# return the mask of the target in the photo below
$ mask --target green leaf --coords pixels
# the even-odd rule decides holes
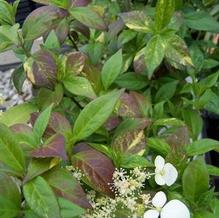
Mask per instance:
[[[90,59],[92,64],[96,65],[97,64],[101,61],[101,59],[103,52],[104,47],[102,43],[98,42],[94,42],[96,43],[90,43],[86,46],[84,47],[85,49],[84,51],[88,54],[89,58]]]
[[[213,73],[203,79],[198,83],[197,82],[197,87],[199,95],[200,95],[209,88],[210,88],[216,85],[216,84],[218,80],[219,75],[219,71],[215,72],[217,73]]]
[[[96,95],[90,83],[86,78],[77,76],[78,77],[74,76],[76,77],[71,76],[71,77],[66,78],[63,82],[64,85],[67,90],[71,93],[75,95],[87,97],[93,99],[97,96]]]
[[[133,61],[134,55],[131,53],[126,53],[128,54],[124,54],[123,57],[123,65],[121,73],[122,74],[126,72],[127,72],[131,65]]]
[[[182,64],[182,66],[186,66],[188,65],[193,66],[193,64],[186,44],[184,40],[180,37],[176,35],[171,35],[166,38],[166,41],[167,45],[165,51],[165,57],[170,64],[174,67],[178,69]]]
[[[123,50],[119,50],[119,51],[109,58],[105,63],[102,69],[101,76],[102,82],[105,89],[108,89],[110,86],[115,80],[119,75],[121,72],[123,64],[122,51]]]
[[[205,105],[205,109],[209,111],[214,113],[219,114],[219,96],[210,90],[210,93],[209,93],[211,96],[206,106]]]
[[[194,214],[194,218],[217,218],[217,214],[215,215],[212,213],[205,210],[201,210],[201,211]]]
[[[163,29],[164,27],[168,25],[174,13],[175,9],[175,0],[158,0],[156,5],[155,20],[155,24],[158,31]]]
[[[161,102],[155,104],[154,107],[153,116],[155,119],[159,119],[163,117],[164,113],[164,106],[166,102],[165,101],[161,101]]]
[[[219,61],[212,59],[208,58],[210,59],[205,59],[203,65],[203,69],[211,69],[216,67],[219,66]]]
[[[61,161],[57,158],[46,158],[42,159],[43,158],[39,159],[32,159],[28,166],[27,173],[24,180],[26,182],[42,174],[56,166]]]
[[[5,198],[2,196],[0,196],[0,201],[1,209],[0,207],[1,218],[13,218],[18,216],[20,211],[20,210],[19,206],[14,204],[13,200],[9,200]]]
[[[80,22],[86,26],[88,26],[88,27],[100,30],[104,30],[106,29],[106,25],[103,18],[94,7],[74,7],[76,8],[71,8],[69,11],[72,16],[73,17]]]
[[[20,3],[18,2],[20,1],[16,0],[13,5],[8,3],[8,2],[4,0],[0,0],[0,24],[3,25],[14,25],[15,21],[15,17],[17,9],[17,5]]]
[[[211,101],[214,99],[214,95],[212,91],[210,90],[212,89],[208,89],[197,99],[196,100],[194,103],[194,105],[197,110],[199,109],[199,110],[207,107],[207,106],[210,102]]]
[[[38,93],[38,95],[36,101],[37,105],[40,110],[44,110],[52,104],[54,105],[54,107],[58,106],[61,101],[63,98],[63,88],[61,84],[57,84],[53,92],[52,90],[45,88],[41,88]]]
[[[145,53],[144,51],[145,56],[146,68],[147,66],[148,73],[148,77],[151,78],[155,70],[161,63],[164,57],[165,48],[165,44],[162,40],[162,38],[158,35],[156,35],[152,37],[145,48]]]
[[[37,139],[41,139],[46,129],[49,122],[50,117],[53,106],[54,105],[51,105],[43,111],[38,117],[34,124],[33,129],[34,134],[39,138]]]
[[[190,131],[193,138],[193,139],[197,139],[198,137],[201,133],[203,126],[203,121],[201,116],[198,111],[191,110],[187,110],[185,108],[182,112],[182,116],[184,121],[188,127]]]
[[[14,26],[7,26],[9,25],[0,26],[0,52],[2,52],[14,48],[12,47],[18,45],[19,42],[18,35],[19,24],[15,24]]]
[[[29,156],[29,151],[30,151],[35,148],[39,147],[39,142],[35,135],[34,135],[31,127],[26,124],[16,124],[12,126],[10,126],[10,129],[13,133],[16,138],[17,144],[18,142],[21,146],[23,151]]]
[[[25,104],[18,105],[13,107],[9,109],[5,112],[0,115],[0,122],[8,126],[11,126],[18,123],[25,123],[29,120],[30,116],[30,114],[37,111],[37,107],[34,105],[30,103],[23,103]]]
[[[101,144],[93,143],[89,143],[89,147],[90,146],[96,150],[104,154],[110,158],[112,159],[112,152],[111,147]]]
[[[157,92],[155,98],[156,102],[160,102],[169,100],[170,99],[174,96],[178,82],[179,81],[171,81],[173,82],[169,82],[161,86]]]
[[[23,175],[24,170],[25,166],[25,161],[24,154],[20,147],[20,146],[17,141],[13,134],[8,127],[3,124],[0,124],[0,162],[1,162],[12,169],[12,170],[16,172],[20,175]]]
[[[183,189],[183,193],[186,199],[192,202],[197,201],[201,195],[207,191],[208,191],[209,185],[209,177],[208,173],[207,168],[203,160],[194,160],[188,165],[183,174],[182,181]]]
[[[84,210],[84,209],[69,201],[63,198],[58,198],[58,202],[60,207],[61,217],[64,218],[82,217],[85,211]]]
[[[135,91],[136,90],[140,90],[144,88],[148,85],[148,81],[146,80],[145,76],[138,74],[134,72],[130,72],[119,75],[118,77],[115,81],[115,82],[118,86],[122,88],[126,88],[126,89]]]
[[[121,91],[114,91],[110,93],[97,98],[85,106],[85,107],[81,112],[78,117],[75,123],[73,130],[73,134],[74,138],[78,141],[85,138],[89,136],[102,126],[106,121],[113,111],[116,104],[121,94]]]
[[[53,29],[49,34],[47,38],[46,39],[45,43],[45,47],[49,49],[56,49],[60,48],[60,43],[55,31]]]
[[[1,218],[12,218],[17,217],[20,211],[21,197],[20,191],[17,185],[13,179],[9,176],[3,173],[0,173],[0,206],[1,204],[0,210]]]
[[[186,147],[186,151],[189,156],[192,156],[199,155],[203,154],[212,150],[214,150],[218,152],[219,152],[219,141],[218,141],[211,139],[202,139],[197,141],[196,141]]]
[[[33,210],[29,209],[27,210],[25,210],[24,213],[24,218],[42,218],[36,214]]]
[[[190,28],[197,30],[212,32],[218,33],[219,31],[219,22],[208,13],[204,11],[193,11],[195,12],[190,12],[185,14],[185,24]]]
[[[20,66],[13,71],[13,75],[12,76],[13,83],[15,87],[18,92],[18,93],[22,93],[22,89],[24,82],[26,78],[26,75],[24,71],[23,65]]]
[[[33,211],[42,217],[47,218],[51,217],[56,218],[61,218],[60,214],[59,207],[57,200],[52,190],[48,184],[43,178],[39,176],[35,179],[25,184],[23,188],[24,196],[27,203]]]
[[[120,162],[120,167],[125,168],[129,168],[144,167],[144,168],[148,167],[152,167],[154,166],[153,163],[149,162],[146,158],[139,155],[125,155],[127,156],[122,156],[121,163]]]
[[[43,35],[50,30],[54,28],[55,25],[63,18],[67,15],[67,12],[63,10],[50,6],[44,6],[35,10],[30,14],[29,14],[24,23],[22,28],[24,39],[30,41],[28,40],[33,40]]]
[[[207,168],[209,175],[214,176],[219,176],[219,167],[218,167],[211,165],[207,165]]]
[[[55,6],[58,7],[65,9],[68,9],[71,5],[71,1],[67,0],[49,0],[50,3]]]
[[[160,154],[166,156],[171,150],[170,145],[165,142],[165,140],[157,138],[148,138],[147,140],[147,144],[149,147],[150,148]]]
[[[197,69],[199,70],[202,69],[203,64],[204,60],[204,54],[199,45],[198,44],[198,43],[193,42],[191,46],[189,48],[189,52],[191,56],[192,61],[196,68]]]
[[[153,124],[155,126],[184,126],[185,124],[184,122],[178,119],[174,118],[164,118],[156,120]]]
[[[146,15],[143,11],[131,11],[133,12],[129,12],[123,13],[120,15],[122,19],[127,27],[136,31],[146,33],[152,32],[152,26],[151,28],[152,21],[150,17]]]
[[[135,38],[135,37],[137,34],[137,33],[131,30],[125,30],[119,35],[118,40],[119,45],[122,45],[130,41]]]

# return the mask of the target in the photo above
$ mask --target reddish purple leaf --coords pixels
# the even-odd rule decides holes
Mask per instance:
[[[85,25],[88,27],[100,30],[104,30],[103,31],[107,29],[107,26],[104,19],[104,8],[102,7],[72,7],[69,11],[69,12],[76,20]]]
[[[61,44],[65,41],[68,35],[69,31],[69,27],[68,23],[66,19],[65,19],[61,21],[57,26],[55,30],[57,36]]]
[[[74,153],[78,153],[82,151],[93,150],[87,143],[85,143],[81,142],[83,143],[79,143],[75,145],[74,144],[73,151]]]
[[[78,21],[75,20],[72,25],[73,25],[74,29],[79,32],[83,35],[88,38],[90,37],[90,29],[86,26]]]
[[[11,132],[18,133],[32,133],[32,128],[26,124],[15,124],[9,128],[13,131]]]
[[[174,129],[171,133],[167,134],[164,134],[165,139],[166,137],[166,142],[170,145],[172,149],[176,150],[177,148],[181,148],[185,145],[189,144],[189,138],[190,140],[189,131],[187,127],[179,127],[181,128]]]
[[[114,129],[121,123],[121,119],[117,116],[113,116],[109,118],[105,124],[106,125],[104,125],[107,130],[110,131]]]
[[[71,126],[68,120],[60,113],[56,112],[52,112],[48,125],[46,129],[45,134],[46,137],[54,135],[56,133],[64,134],[64,133],[69,131],[71,130]],[[36,112],[34,113],[32,113],[31,116],[30,121],[33,126],[35,122],[40,113]]]
[[[73,166],[79,168],[85,175],[84,181],[93,188],[97,191],[102,192],[110,196],[114,196],[110,188],[113,181],[112,180],[113,174],[115,170],[115,168],[112,162],[108,157],[97,151],[93,149],[90,150],[82,151],[73,156],[72,163],[73,161]]]
[[[146,69],[145,56],[143,53],[141,54],[138,56],[138,55],[134,58],[134,62],[133,63],[134,69],[136,73],[141,73],[145,72]]]
[[[82,72],[83,68],[85,64],[86,57],[83,53],[79,52],[72,52],[67,55],[66,68],[66,69],[68,73],[73,73],[71,74],[77,75]]]
[[[31,112],[30,118],[30,122],[33,127],[34,125],[36,120],[40,114],[40,112],[33,112],[32,114]]]
[[[64,133],[71,130],[71,126],[69,122],[62,114],[57,112],[53,112],[51,115],[48,125],[48,129],[50,129],[54,131],[56,133],[61,133],[65,134]]]
[[[89,202],[86,197],[86,195],[84,191],[81,186],[71,174],[71,173],[64,169],[59,168],[55,168],[57,169],[52,170],[44,175],[44,177],[57,195],[60,197],[64,198],[84,208],[91,208],[91,206]]]
[[[136,31],[145,33],[152,32],[151,28],[152,22],[151,18],[148,16],[147,16],[145,12],[141,11],[133,11],[129,12],[121,13],[120,16],[124,22],[127,27]]]
[[[110,24],[108,30],[109,28],[108,34],[110,38],[114,38],[116,36],[124,29],[125,25],[122,19],[120,18],[114,22]]]
[[[38,149],[36,149],[31,152],[31,156],[37,158],[55,157],[62,158],[63,160],[67,160],[67,155],[65,149],[65,140],[64,136],[63,136],[59,134],[56,135],[50,139],[50,141],[42,147]]]
[[[101,67],[98,65],[94,65],[89,62],[89,60],[86,60],[85,65],[83,71],[83,72],[85,75],[85,76],[91,83],[95,92],[96,93],[100,93],[98,92],[102,89],[101,74]]]
[[[139,93],[133,91],[129,93],[123,93],[123,94],[120,99],[121,103],[117,114],[123,117],[128,117],[141,118],[145,117],[145,114],[150,104],[146,98],[146,97]]]
[[[85,6],[92,2],[92,0],[71,0],[72,4],[71,2],[72,7],[78,7]]]
[[[147,112],[148,110],[151,106],[151,100],[145,97],[144,95],[134,91],[132,91],[131,90],[130,95],[134,97],[138,105],[140,111],[143,118],[147,116]]]
[[[53,88],[55,84],[56,80],[56,76],[57,70],[56,61],[52,54],[48,51],[44,50],[41,50],[34,54],[33,58],[29,59],[28,60],[24,65],[25,70],[27,74],[27,76],[32,83],[38,87],[42,87]]]
[[[112,146],[115,150],[123,154],[142,154],[144,151],[146,147],[146,138],[144,133],[144,129],[150,124],[150,120],[146,119],[133,119],[129,121],[134,123],[133,124],[131,128],[124,129],[119,135],[117,135],[113,141]]]
[[[119,106],[118,114],[123,117],[141,117],[141,115],[142,115],[137,102],[133,95],[127,93],[123,93],[120,99],[121,103],[120,108]]]
[[[33,40],[47,33],[51,30],[55,28],[60,21],[62,19],[68,15],[67,11],[51,6],[44,6],[35,10],[29,15],[28,16],[25,21],[22,29],[25,40]]]

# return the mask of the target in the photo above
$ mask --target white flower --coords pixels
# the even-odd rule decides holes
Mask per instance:
[[[165,161],[163,157],[159,156],[157,156],[155,160],[155,182],[159,185],[165,185],[170,186],[175,183],[176,180],[178,176],[178,173],[176,169],[173,165],[169,163],[165,163]]]
[[[167,198],[165,193],[161,191],[157,193],[152,200],[152,203],[155,208],[149,210],[144,213],[144,218],[158,218],[160,215],[160,218],[190,218],[190,214],[189,210],[185,204],[178,200],[173,200],[169,201],[166,205]]]

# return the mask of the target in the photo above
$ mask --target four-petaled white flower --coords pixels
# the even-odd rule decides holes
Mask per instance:
[[[145,212],[144,214],[144,218],[158,218],[160,215],[160,218],[190,218],[190,214],[189,210],[185,204],[178,200],[173,200],[169,201],[166,205],[167,199],[166,195],[164,192],[160,191],[154,196],[152,200],[152,204],[154,207],[154,209],[151,209]]]
[[[162,186],[163,185],[172,186],[170,185],[174,184],[178,176],[178,173],[176,169],[173,165],[169,163],[165,163],[165,161],[163,157],[159,156],[157,156],[154,163],[155,163],[155,181],[157,184]]]

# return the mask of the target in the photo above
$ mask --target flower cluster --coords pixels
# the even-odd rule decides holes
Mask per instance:
[[[136,218],[143,214],[145,208],[150,202],[150,195],[143,193],[144,184],[145,180],[149,177],[149,174],[142,169],[136,168],[128,172],[123,169],[116,169],[113,175],[113,183],[109,184],[112,190],[115,194],[115,198],[113,199],[109,197],[104,196],[96,197],[93,191],[88,193],[88,198],[91,204],[95,211],[91,211],[91,214],[86,214],[85,217],[88,218],[99,218],[101,217],[106,218],[124,216],[132,218]],[[127,215],[117,215],[123,213]]]
[[[72,166],[66,166],[66,168],[69,172],[70,170],[74,178],[80,182],[82,178],[84,175],[81,170]]]
[[[135,195],[140,193],[142,188],[144,187],[144,183],[146,179],[148,177],[147,173],[142,170],[139,168],[135,168],[135,169],[130,171],[129,174],[123,169],[118,169],[114,172],[113,179],[113,184],[112,189],[114,189],[115,194],[121,197],[131,196],[135,196]]]
[[[155,194],[152,199],[151,196],[146,190],[145,181],[153,176],[157,184],[161,186],[165,185],[170,186],[176,182],[178,175],[176,168],[170,163],[165,163],[164,157],[157,156],[154,163],[155,165],[155,169],[154,173],[148,172],[144,169],[140,168],[135,168],[129,171],[121,168],[120,169],[116,169],[113,175],[113,183],[109,184],[111,188],[115,195],[115,199],[105,196],[98,196],[94,191],[90,191],[87,196],[94,210],[88,210],[88,212],[83,218],[104,218],[125,217],[136,218],[140,217],[149,218],[158,218],[159,216],[162,218],[190,218],[190,213],[186,205],[180,201],[175,199],[167,202],[167,197],[164,192],[160,191]]]

